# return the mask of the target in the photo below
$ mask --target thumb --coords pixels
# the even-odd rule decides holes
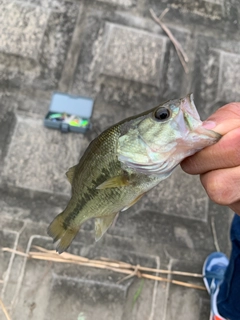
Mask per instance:
[[[240,102],[233,102],[235,103],[230,103],[226,105],[219,109],[206,120],[202,123],[204,128],[213,130],[223,135],[227,133],[228,132],[240,127]]]

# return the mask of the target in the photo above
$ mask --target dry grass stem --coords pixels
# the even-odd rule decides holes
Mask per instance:
[[[220,252],[220,248],[218,242],[216,230],[215,228],[214,217],[211,217],[211,226],[213,235],[214,243],[216,250],[216,251]]]
[[[182,286],[197,289],[206,291],[205,290],[207,289],[203,286],[197,285],[180,281],[164,278],[151,275],[147,274],[142,274],[142,277],[148,279],[156,280],[165,282],[169,282],[174,284]]]
[[[11,319],[7,310],[2,300],[0,298],[0,306],[7,320],[11,320]]]
[[[169,8],[165,8],[165,9],[161,14],[159,17],[160,22],[169,10]],[[152,10],[151,8],[150,10]]]
[[[165,32],[166,33],[173,44],[175,48],[181,63],[183,67],[186,74],[190,73],[188,68],[187,63],[189,60],[187,55],[184,51],[181,45],[173,35],[169,28],[164,24],[161,20],[163,17],[168,11],[168,9],[165,9],[159,18],[157,16],[153,10],[154,9],[149,9],[150,13],[154,21],[159,25],[160,25]]]
[[[161,269],[156,269],[150,268],[139,266],[139,270],[142,271],[146,271],[150,272],[166,274],[179,275],[183,276],[192,277],[202,278],[202,276],[201,274],[193,273],[178,271],[165,270]]]
[[[11,249],[12,248],[6,248],[4,247],[3,246],[2,251],[7,252],[8,252],[19,255],[25,257],[29,257],[29,255],[23,252]]]
[[[55,262],[72,264],[103,269],[109,270],[128,275],[120,281],[121,282],[131,277],[136,276],[140,278],[144,278],[154,280],[168,282],[179,285],[196,289],[205,290],[204,286],[201,286],[185,282],[164,278],[143,272],[160,273],[178,275],[192,277],[203,277],[199,274],[177,271],[172,271],[145,267],[138,265],[134,265],[120,261],[104,258],[100,258],[100,260],[94,259],[89,259],[84,257],[78,256],[65,252],[60,255],[55,251],[45,249],[41,247],[33,246],[39,251],[31,251],[27,254],[10,248],[3,248],[2,250],[14,253],[28,258],[33,259]]]

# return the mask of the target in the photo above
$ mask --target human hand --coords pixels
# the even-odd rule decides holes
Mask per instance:
[[[240,216],[240,102],[228,104],[219,109],[204,122],[204,127],[216,131],[224,136],[215,144],[204,149],[192,156],[185,159],[181,164],[182,169],[186,172],[193,175],[200,174],[200,179],[202,184],[211,200],[219,204],[228,206]]]

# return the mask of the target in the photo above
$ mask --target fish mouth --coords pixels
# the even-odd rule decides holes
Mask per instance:
[[[211,139],[211,140],[216,142],[220,140],[222,136],[222,135],[212,130],[206,129],[204,127],[200,126],[195,130],[196,134],[198,134],[202,136],[206,136],[206,137]]]
[[[185,116],[187,114],[190,116],[196,121],[198,121],[201,123],[200,117],[196,108],[194,101],[193,93],[189,93],[186,97],[181,99],[180,104],[180,108],[183,112]],[[190,122],[189,125],[191,125]]]
[[[193,93],[189,93],[185,98],[181,99],[180,105],[180,109],[181,109],[184,115],[184,120],[191,133],[194,134],[203,136],[217,142],[222,136],[222,135],[212,130],[206,129],[202,126],[202,122],[199,115],[195,105],[194,100]]]

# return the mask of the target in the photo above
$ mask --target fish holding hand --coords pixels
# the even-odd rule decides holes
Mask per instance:
[[[70,168],[66,174],[68,179],[72,186],[72,196],[65,210],[54,219],[48,229],[48,233],[58,244],[56,249],[60,254],[67,249],[77,234],[82,224],[89,219],[95,218],[95,239],[99,240],[112,224],[119,212],[126,210],[134,204],[145,194],[160,182],[168,177],[183,159],[216,142],[221,138],[220,134],[204,128],[193,101],[193,95],[191,94],[181,99],[168,101],[159,106],[138,115],[125,119],[106,130],[91,142],[78,164]]]

